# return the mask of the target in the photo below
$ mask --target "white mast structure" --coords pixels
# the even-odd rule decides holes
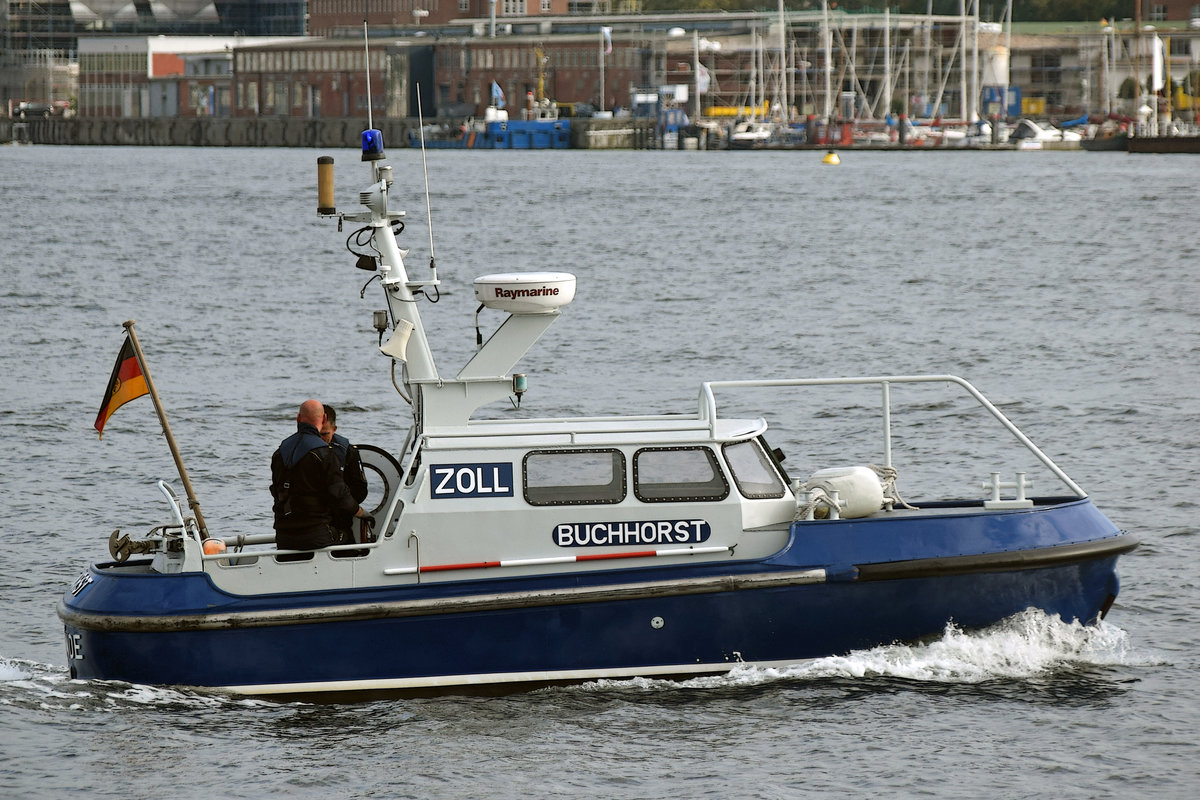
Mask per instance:
[[[1009,110],[1009,102],[1008,98],[1011,79],[1011,35],[1012,13],[1012,0],[1007,0],[1005,16],[1005,64],[1002,103],[1002,117],[1007,119]]]
[[[885,5],[884,12],[884,80],[882,86],[882,107],[878,116],[885,116],[890,114],[892,91],[892,64],[891,60],[890,15],[890,8]]]
[[[960,27],[958,41],[959,39],[960,76],[960,118],[965,122],[971,121],[969,108],[968,77],[966,69],[967,57],[967,44],[965,32],[966,8],[966,0],[959,0],[959,15],[964,27]]]
[[[822,0],[821,41],[821,47],[824,52],[824,88],[823,119],[825,126],[830,125],[832,95],[831,74],[832,68],[832,38],[829,21],[827,0]]]
[[[778,74],[778,95],[780,99],[782,120],[785,124],[791,120],[791,111],[792,101],[787,85],[788,80],[787,35],[787,27],[784,10],[784,0],[778,0],[779,52],[780,66]]]

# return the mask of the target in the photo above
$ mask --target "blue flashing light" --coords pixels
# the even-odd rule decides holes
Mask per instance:
[[[373,161],[385,158],[383,140],[381,131],[377,129],[368,129],[363,131],[362,136],[362,161]]]

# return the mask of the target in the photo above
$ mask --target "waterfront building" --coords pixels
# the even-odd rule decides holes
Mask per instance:
[[[78,114],[85,117],[135,118],[209,115],[222,117],[230,113],[233,50],[237,47],[279,40],[263,37],[141,37],[80,38],[79,46]]]
[[[0,107],[8,108],[15,102],[34,100],[47,103],[61,101],[77,107],[77,73],[81,39],[124,39],[151,36],[223,36],[305,35],[307,0],[144,0],[0,0]]]
[[[970,16],[852,12],[841,10],[660,14],[621,13],[633,5],[613,3],[607,13],[593,14],[597,4],[557,0],[510,3],[481,0],[378,0],[367,5],[371,43],[371,110],[391,116],[455,118],[482,114],[497,87],[517,114],[531,98],[543,97],[579,108],[625,109],[649,92],[670,97],[693,119],[755,117],[795,120],[807,117],[880,120],[889,115],[964,121],[993,114],[1066,118],[1089,112],[1135,114],[1142,103],[1122,86],[1148,73],[1151,42],[1158,35],[1174,90],[1163,91],[1173,110],[1188,109],[1197,93],[1194,65],[1200,60],[1200,32],[1185,21],[1158,21],[1175,6],[1147,9],[1149,32],[1132,21],[1017,25],[1012,32]],[[121,11],[111,11],[107,30],[99,22],[68,59],[54,49],[44,50],[44,71],[7,82],[9,97],[72,97],[80,114],[128,117],[201,114],[242,116],[363,117],[368,107],[361,13],[352,3],[314,2],[312,26],[323,34],[272,38],[119,36]],[[180,20],[202,0],[171,0]],[[218,8],[208,4],[193,11],[196,25]],[[79,65],[78,88],[73,72],[54,69],[57,64]],[[104,9],[118,0],[91,0],[90,9]],[[224,4],[220,20],[235,19]]]

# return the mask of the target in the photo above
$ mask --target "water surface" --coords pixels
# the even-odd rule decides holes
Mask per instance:
[[[179,483],[147,398],[120,409],[98,442],[91,426],[122,337],[121,322],[133,317],[210,527],[236,534],[269,525],[269,456],[307,396],[337,405],[342,431],[356,441],[400,448],[408,412],[393,390],[370,323],[379,290],[342,247],[347,234],[315,216],[315,151],[27,147],[0,150],[0,207],[8,253],[0,262],[0,422],[10,461],[0,472],[0,716],[0,796],[23,797],[504,797],[1189,797],[1200,788],[1195,721],[1200,718],[1194,477],[1200,428],[1200,326],[1194,162],[1190,157],[1073,153],[846,153],[839,167],[822,166],[819,153],[429,152],[430,215],[425,210],[419,153],[392,152],[407,217],[410,271],[424,272],[431,215],[441,301],[422,308],[441,370],[454,373],[475,347],[473,277],[490,272],[563,269],[579,276],[578,298],[521,365],[531,381],[521,411],[489,406],[492,416],[692,411],[700,379],[952,373],[971,379],[1072,475],[1119,526],[1143,537],[1143,548],[1122,559],[1122,593],[1106,623],[1088,630],[1030,613],[979,635],[954,631],[923,647],[894,646],[778,670],[753,670],[679,684],[650,681],[605,682],[496,698],[442,698],[345,705],[282,704],[180,690],[69,681],[55,603],[86,562],[103,558],[110,530],[145,531],[165,514],[154,480]],[[875,454],[847,451],[875,398],[835,395],[815,400],[759,394],[726,402],[791,430],[780,438],[794,472],[868,460]],[[896,399],[959,427],[955,459],[943,462],[906,431],[903,469],[920,461],[946,492],[968,491],[1005,457],[957,404],[916,393]],[[367,177],[355,152],[337,153],[338,204],[347,210]]]

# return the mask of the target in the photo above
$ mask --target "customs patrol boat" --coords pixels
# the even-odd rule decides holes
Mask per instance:
[[[695,408],[681,414],[574,418],[479,419],[479,408],[523,396],[527,377],[513,368],[575,297],[576,278],[560,271],[486,275],[473,282],[481,312],[506,315],[453,377],[437,370],[418,303],[440,284],[432,257],[427,277],[410,278],[397,237],[403,233],[378,130],[363,133],[362,159],[372,172],[357,212],[339,212],[333,204],[332,159],[318,159],[318,213],[358,228],[353,256],[378,276],[387,310],[375,312],[382,361],[412,415],[407,438],[395,448],[359,447],[372,487],[375,534],[353,544],[300,553],[277,549],[271,529],[235,537],[207,529],[199,512],[160,480],[167,508],[164,523],[139,539],[113,532],[109,559],[91,565],[66,591],[59,606],[72,678],[192,686],[248,695],[325,696],[495,691],[555,683],[651,676],[677,678],[727,672],[743,664],[779,666],[881,644],[940,635],[949,622],[966,629],[984,627],[1031,608],[1088,624],[1106,615],[1118,592],[1117,559],[1138,544],[1097,510],[1084,491],[970,383],[946,374],[702,382]],[[937,383],[991,422],[1021,456],[1005,468],[1032,466],[1062,488],[1056,496],[1031,496],[1026,472],[992,473],[952,440],[965,465],[936,461],[974,489],[969,497],[925,496],[892,436],[904,411],[891,397],[900,386]],[[762,418],[726,417],[718,411],[718,397],[744,389],[810,392],[815,386],[839,393],[867,388],[879,400],[869,463],[838,459],[804,475],[789,474]],[[903,454],[920,428],[905,427]]]

